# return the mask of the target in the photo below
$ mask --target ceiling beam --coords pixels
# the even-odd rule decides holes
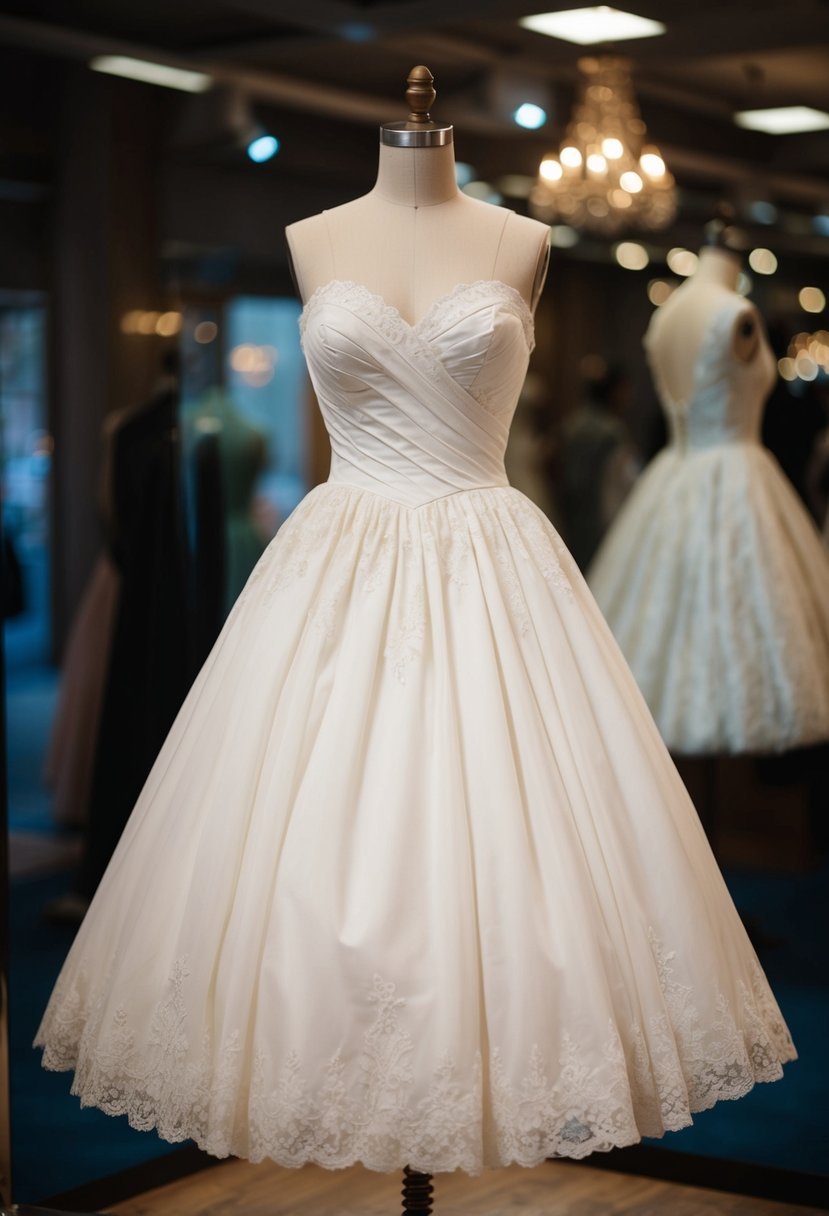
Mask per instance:
[[[217,83],[242,90],[255,99],[302,112],[358,122],[381,122],[391,118],[389,99],[266,70],[255,70],[211,58],[175,55],[158,48],[40,22],[0,15],[0,41],[43,53],[85,61],[99,54],[120,54],[207,72]],[[686,145],[668,148],[666,139],[662,141],[672,169],[690,177],[716,177],[724,181],[762,180],[775,195],[814,205],[824,205],[829,188],[825,183],[798,172],[803,165],[796,161],[791,170],[784,166],[763,166],[729,155],[713,156]],[[662,82],[648,80],[646,73],[636,81],[640,95],[714,119],[731,120],[728,104]],[[458,99],[452,118],[458,128],[479,135],[506,137],[503,122]],[[462,49],[454,39],[433,33],[430,46],[448,56]],[[501,62],[498,56],[481,48],[482,66],[502,66],[507,70],[522,70],[522,60]],[[420,8],[435,4],[437,0],[424,0],[423,4],[404,7]],[[336,0],[313,0],[342,9]],[[265,0],[254,0],[266,8]]]

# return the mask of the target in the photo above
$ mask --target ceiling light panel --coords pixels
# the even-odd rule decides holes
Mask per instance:
[[[194,93],[201,93],[210,88],[212,81],[209,75],[194,71],[129,57],[104,55],[93,58],[89,65],[93,70],[156,85]]]
[[[650,37],[666,33],[666,26],[660,22],[604,5],[556,12],[540,13],[521,18],[519,24],[523,27],[545,35],[580,45],[587,45]]]
[[[829,128],[829,114],[809,107],[801,106],[790,106],[739,112],[734,115],[734,121],[738,126],[771,134],[788,134],[820,130]]]

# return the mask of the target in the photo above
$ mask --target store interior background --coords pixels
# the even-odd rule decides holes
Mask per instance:
[[[784,355],[794,336],[829,329],[826,310],[803,311],[803,287],[829,294],[829,129],[782,137],[741,129],[732,118],[737,111],[787,104],[829,110],[829,14],[820,0],[756,4],[636,3],[636,12],[666,22],[665,36],[584,49],[519,27],[527,3],[309,0],[189,0],[124,3],[107,0],[25,0],[0,5],[0,403],[3,523],[22,569],[23,607],[5,625],[11,956],[11,1106],[16,1199],[35,1203],[178,1150],[94,1111],[79,1111],[66,1076],[43,1073],[29,1044],[73,931],[44,919],[44,908],[63,891],[78,848],[78,830],[58,824],[43,773],[67,637],[103,545],[99,493],[104,419],[152,397],[169,351],[179,358],[182,449],[210,390],[219,388],[261,440],[262,458],[249,510],[263,546],[306,491],[327,476],[328,447],[300,356],[298,305],[286,259],[284,225],[367,192],[375,179],[379,122],[405,117],[405,79],[413,64],[426,63],[436,77],[435,117],[455,126],[456,157],[478,195],[525,213],[542,157],[558,148],[572,105],[581,54],[616,53],[629,57],[642,116],[678,185],[678,217],[663,230],[601,238],[556,222],[549,275],[537,315],[537,345],[510,449],[509,476],[559,522],[566,420],[605,373],[621,387],[616,407],[640,468],[665,440],[641,341],[662,287],[682,281],[667,262],[670,250],[696,250],[720,202],[730,203],[749,250],[770,249],[777,260],[774,274],[748,272],[747,289]],[[829,1022],[826,956],[828,803],[825,748],[770,759],[726,758],[684,774],[707,819],[715,848],[802,1055],[783,1082],[702,1115],[694,1129],[665,1138],[658,1149],[685,1154],[700,1170],[716,1159],[809,1175],[829,1174],[825,1027]],[[811,376],[779,381],[770,441],[793,470],[829,425],[827,361]],[[190,66],[212,76],[214,87],[198,96],[91,71],[88,63],[104,53]],[[549,118],[540,130],[521,129],[511,115],[524,100],[543,104]],[[265,163],[253,163],[245,149],[256,132],[276,136],[280,151]],[[626,270],[616,256],[619,239],[644,245],[648,265]],[[806,503],[821,524],[829,486],[819,484]]]

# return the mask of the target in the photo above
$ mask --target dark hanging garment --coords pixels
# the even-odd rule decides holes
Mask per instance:
[[[266,546],[253,520],[253,501],[256,485],[268,457],[265,436],[241,414],[221,390],[215,389],[206,394],[200,406],[189,415],[188,467],[191,481],[192,539],[194,580],[193,631],[198,668],[207,657],[229,613]]]
[[[78,892],[91,899],[192,680],[193,667],[188,634],[188,594],[189,568],[182,504],[176,391],[167,388],[123,422],[113,438],[111,554],[121,576],[121,590],[103,702]]]

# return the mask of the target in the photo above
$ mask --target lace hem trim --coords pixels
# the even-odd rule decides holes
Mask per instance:
[[[470,1173],[515,1162],[531,1167],[550,1155],[579,1158],[687,1126],[693,1113],[746,1094],[756,1082],[778,1080],[783,1062],[797,1055],[761,969],[754,964],[751,987],[738,983],[739,1007],[735,1013],[724,993],[717,994],[715,1018],[702,1018],[691,989],[676,980],[669,953],[651,930],[650,939],[665,1008],[645,1026],[630,1025],[624,1044],[613,1019],[608,1021],[600,1048],[564,1033],[554,1056],[533,1045],[523,1078],[511,1075],[498,1048],[490,1056],[488,1095],[483,1094],[481,1054],[471,1054],[461,1065],[447,1054],[438,1060],[429,1079],[414,1074],[415,1043],[403,1023],[407,1003],[392,983],[376,974],[365,997],[374,1017],[352,1059],[336,1053],[319,1072],[292,1050],[279,1065],[263,1050],[246,1050],[239,1028],[218,1045],[190,1025],[185,989],[189,971],[187,959],[179,959],[147,1026],[138,1031],[124,1007],[105,1017],[110,985],[106,978],[92,995],[82,966],[59,980],[36,1039],[47,1070],[76,1070],[72,1093],[109,1114],[126,1114],[131,1125],[174,1142],[192,1138],[209,1153],[300,1166],[311,1161],[332,1169],[359,1162],[374,1170],[392,1171],[406,1164],[429,1173],[460,1168]]]

